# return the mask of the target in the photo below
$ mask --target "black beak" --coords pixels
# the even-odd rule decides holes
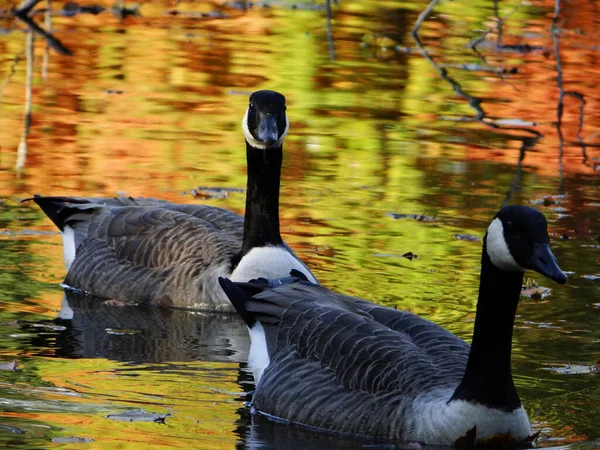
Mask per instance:
[[[265,114],[260,114],[260,120],[257,131],[257,137],[259,141],[267,146],[271,146],[278,140],[279,136],[277,124],[277,115]]]
[[[560,269],[548,243],[543,244],[537,243],[534,246],[534,250],[530,263],[530,268],[560,284],[565,284],[568,276]]]

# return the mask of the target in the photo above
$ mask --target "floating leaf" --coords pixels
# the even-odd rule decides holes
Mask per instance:
[[[4,430],[12,434],[25,434],[25,430],[18,428],[6,425],[0,425],[0,430]]]
[[[562,375],[577,375],[596,374],[600,373],[600,360],[594,365],[590,366],[580,365],[572,365],[568,364],[563,367],[549,367],[543,369],[552,371]]]
[[[395,219],[412,219],[417,221],[428,222],[436,221],[437,219],[436,217],[414,214],[405,214],[389,212],[387,215],[392,218]]]
[[[480,241],[480,237],[474,235],[468,234],[457,234],[454,236],[457,240],[472,241]]]
[[[474,427],[467,431],[465,435],[456,439],[454,444],[456,449],[469,449],[474,447],[477,432],[476,431],[476,425]]]
[[[529,121],[525,121],[521,119],[515,118],[511,119],[498,119],[491,121],[495,124],[499,126],[517,126],[530,127],[537,126],[536,122]]]
[[[536,287],[528,288],[523,287],[521,291],[521,297],[525,297],[535,299],[543,299],[547,297],[552,293],[551,289],[541,286]]]
[[[233,192],[238,192],[242,193],[245,191],[243,189],[233,188],[206,187],[198,187],[191,190],[191,194],[196,198],[206,199],[217,198],[225,198],[229,197],[229,194]]]
[[[406,258],[412,261],[413,258],[418,258],[418,255],[416,255],[411,252],[407,252],[403,254],[402,257]]]
[[[12,361],[12,362],[0,364],[0,370],[9,371],[15,371],[19,370],[19,366],[17,361]]]
[[[41,324],[37,323],[38,324],[33,324],[33,327],[39,328],[43,328],[54,331],[62,331],[66,330],[66,326],[58,325],[50,323]]]
[[[114,335],[128,335],[137,334],[141,332],[140,330],[135,330],[125,329],[119,330],[121,329],[106,328],[105,331],[107,334]]]
[[[106,417],[111,420],[126,422],[148,422],[165,423],[165,419],[172,415],[168,414],[150,413],[145,411],[141,409],[137,409],[117,414],[110,414]]]
[[[600,279],[600,274],[585,274],[587,275],[582,275],[583,278],[590,280],[595,280]]]
[[[529,436],[524,440],[520,442],[513,437],[510,432],[506,433],[498,433],[491,436],[476,439],[476,425],[472,429],[468,430],[466,434],[455,441],[455,447],[458,449],[471,449],[477,447],[503,447],[514,446],[520,443],[526,443],[528,444],[534,441],[539,435],[539,431]]]
[[[64,437],[56,437],[52,438],[52,442],[59,443],[89,443],[94,442],[94,440],[90,438],[79,437],[75,436],[66,436]]]
[[[110,300],[103,301],[102,304],[111,307],[121,307],[128,306],[128,304],[122,301],[114,299],[110,299]]]

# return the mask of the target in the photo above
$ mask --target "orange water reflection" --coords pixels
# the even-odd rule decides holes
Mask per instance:
[[[243,357],[228,346],[213,346],[228,357],[218,367],[204,359],[189,363],[197,349],[165,325],[166,344],[156,366],[139,360],[127,364],[114,362],[144,356],[126,335],[122,341],[86,322],[67,339],[53,331],[33,332],[27,323],[52,319],[62,303],[62,292],[55,286],[65,276],[59,236],[35,233],[56,231],[33,205],[19,205],[17,201],[33,194],[112,195],[121,192],[183,202],[201,202],[243,211],[244,192],[233,192],[226,198],[194,199],[189,191],[198,187],[245,188],[245,158],[240,123],[250,91],[265,88],[280,90],[288,99],[291,130],[285,145],[281,212],[282,234],[327,286],[423,314],[466,338],[470,336],[478,281],[480,242],[457,240],[455,235],[466,233],[481,237],[489,219],[504,201],[535,204],[549,217],[560,264],[574,272],[567,287],[555,288],[549,302],[522,301],[515,339],[515,373],[531,415],[569,442],[600,437],[590,415],[581,414],[581,410],[598,411],[600,392],[592,380],[546,372],[545,367],[575,362],[589,365],[597,352],[600,326],[592,306],[600,294],[595,284],[581,275],[598,272],[595,235],[599,208],[596,162],[600,142],[599,79],[600,18],[596,1],[563,2],[557,32],[551,31],[554,0],[499,2],[503,44],[522,47],[498,48],[493,1],[441,2],[420,31],[423,43],[433,59],[462,89],[462,95],[421,55],[410,36],[411,27],[427,2],[380,1],[340,2],[334,7],[333,34],[336,60],[330,61],[322,4],[280,2],[244,9],[231,2],[152,1],[141,4],[141,16],[120,18],[114,11],[52,18],[54,35],[75,53],[72,58],[46,51],[43,40],[35,38],[31,94],[31,125],[27,137],[28,151],[21,171],[14,170],[23,129],[27,80],[26,36],[22,25],[5,19],[0,26],[16,28],[0,36],[0,198],[2,281],[2,321],[12,324],[2,339],[5,358],[24,358],[26,370],[14,375],[26,387],[48,384],[75,391],[83,397],[61,398],[57,411],[27,412],[24,407],[9,414],[53,425],[60,436],[90,434],[102,448],[144,445],[148,440],[168,446],[184,446],[201,441],[205,448],[232,448],[248,426],[239,415]],[[155,407],[162,412],[173,403],[178,411],[169,427],[108,422],[104,415],[118,407]],[[557,125],[559,56],[564,91],[582,95],[585,103],[581,138],[586,145],[587,161],[582,161],[579,98],[565,96],[560,141]],[[513,74],[455,68],[467,63],[489,68],[517,69]],[[431,222],[396,219],[389,212],[431,216]],[[484,62],[466,44],[492,28],[479,47]],[[488,123],[474,122],[476,99],[488,116]],[[96,333],[96,346],[84,340],[82,330]],[[80,3],[113,8],[112,0]],[[413,262],[399,256],[409,251],[419,255]],[[75,413],[68,407],[86,405]],[[563,327],[554,332],[546,323]],[[55,401],[54,393],[39,394]]]

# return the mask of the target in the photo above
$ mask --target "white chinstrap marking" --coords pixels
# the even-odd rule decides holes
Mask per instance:
[[[264,371],[270,363],[266,341],[266,337],[264,329],[260,322],[256,322],[253,326],[249,328],[249,332],[251,343],[248,358],[248,364],[253,374],[255,383],[257,385]]]
[[[487,229],[487,238],[486,243],[488,256],[489,256],[492,263],[501,270],[510,271],[519,271],[523,272],[526,270],[521,266],[520,266],[511,254],[507,244],[504,238],[503,226],[500,218],[495,218]]]
[[[233,281],[245,282],[260,277],[270,279],[290,276],[291,269],[295,269],[301,272],[307,276],[308,280],[316,284],[317,281],[304,265],[284,248],[277,246],[269,246],[265,247],[256,247],[249,251],[242,259],[229,278]]]
[[[247,109],[242,121],[242,126],[244,134],[246,140],[252,147],[264,150],[268,148],[277,148],[281,147],[286,136],[289,130],[289,121],[286,114],[286,126],[284,131],[281,136],[276,142],[269,146],[261,142],[257,141],[249,130],[247,121],[248,117],[248,109]]]
[[[71,227],[65,226],[64,230],[61,234],[63,242],[63,254],[65,265],[67,272],[68,272],[76,256],[75,240],[74,231]]]
[[[403,439],[442,445],[453,445],[457,439],[463,436],[475,426],[477,439],[508,433],[518,441],[523,441],[532,434],[529,418],[522,406],[510,412],[503,411],[463,400],[447,401],[453,393],[453,389],[441,389],[416,398],[412,406],[407,412]]]

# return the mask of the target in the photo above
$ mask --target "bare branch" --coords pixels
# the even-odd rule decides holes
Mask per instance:
[[[24,0],[14,12],[14,16],[21,17],[28,16],[30,11],[42,0]]]
[[[419,15],[417,20],[414,26],[412,31],[412,35],[415,40],[419,40],[418,33],[419,35],[419,30],[422,24],[427,18],[430,14],[433,9],[439,2],[439,0],[431,0],[431,1],[425,10]]]
[[[503,68],[497,68],[490,66],[483,66],[478,64],[468,63],[463,64],[440,64],[439,66],[444,69],[449,68],[463,70],[467,71],[482,72],[486,72],[500,74],[513,74],[518,73],[518,69],[515,67],[509,69]]]
[[[36,24],[31,18],[26,15],[16,15],[16,17],[27,25],[32,32],[42,37],[47,42],[50,47],[59,53],[64,55],[71,56],[72,54],[71,50],[62,44],[59,40]]]

